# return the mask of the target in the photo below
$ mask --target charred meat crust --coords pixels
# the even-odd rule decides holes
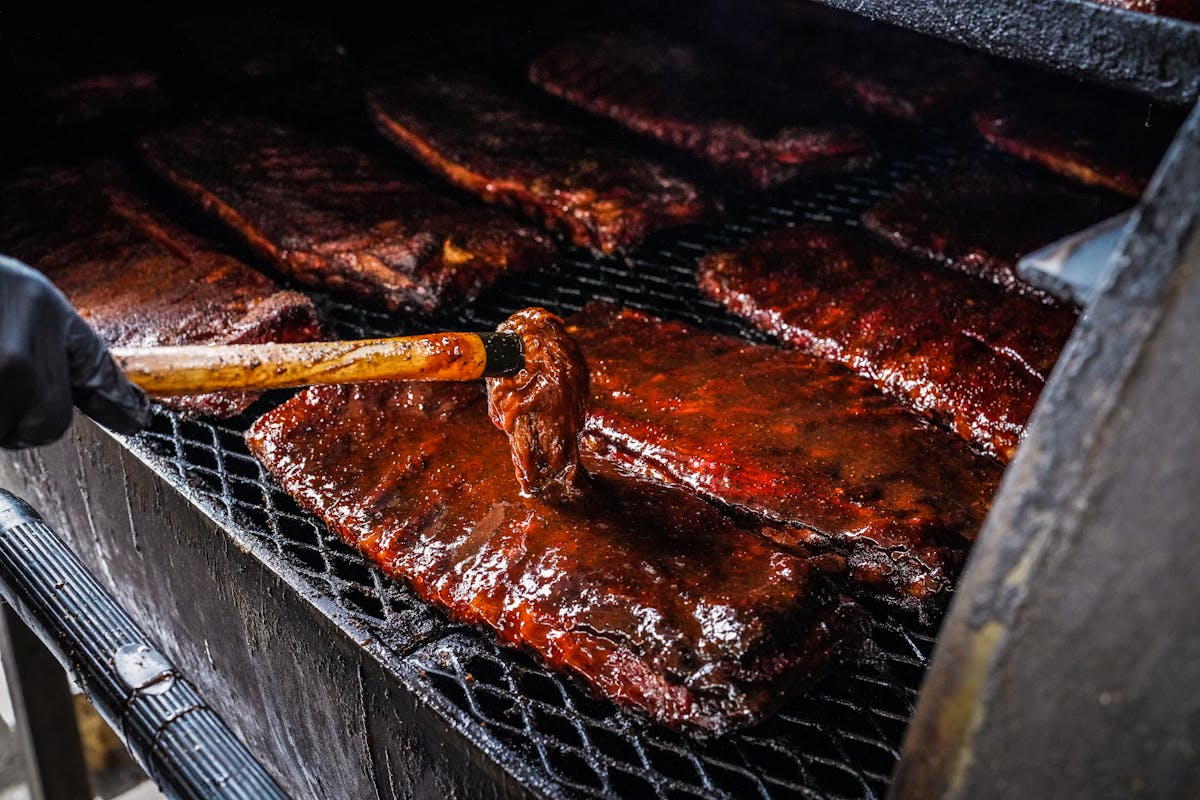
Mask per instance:
[[[1023,281],[1015,269],[1020,257],[1123,211],[1127,204],[1118,199],[1066,184],[1053,178],[988,167],[971,167],[902,186],[863,214],[863,226],[900,249],[994,283],[1010,291],[1054,303],[1046,294]]]
[[[279,123],[256,117],[212,118],[153,135],[142,141],[142,156],[151,169],[230,229],[277,268],[297,280],[385,308],[429,312],[468,301],[499,278],[551,260],[554,249],[541,234],[494,210],[473,207],[434,192],[420,181],[354,147],[325,143]]]
[[[973,114],[973,121],[980,134],[992,145],[1019,158],[1030,161],[1081,183],[1110,190],[1135,199],[1140,197],[1172,139],[1180,121],[1179,115],[1115,93],[1081,90],[1073,86],[1059,86],[1057,91],[1045,91],[1037,95],[1008,98]]]
[[[109,346],[139,346],[304,341],[320,337],[320,328],[312,301],[295,292],[280,290],[270,279],[159,215],[133,193],[122,170],[115,163],[101,162],[80,169],[31,168],[0,188],[0,248],[47,274]],[[244,410],[257,394],[221,393],[170,399],[164,404],[186,413],[207,416],[232,416]]]
[[[811,4],[773,4],[768,14],[750,27],[743,23],[706,33],[713,46],[728,48],[730,56],[759,73],[764,71],[792,91],[805,95],[818,93],[829,98],[829,104],[856,107],[867,114],[908,122],[920,122],[955,108],[995,86],[1000,80],[979,54],[932,37],[885,26]]]
[[[875,158],[874,146],[861,129],[829,118],[830,98],[815,92],[797,92],[733,67],[718,56],[645,30],[595,32],[560,43],[533,61],[529,71],[531,80],[548,92],[590,112],[611,119],[633,131],[689,153],[719,170],[760,188],[774,187],[803,174],[854,169],[869,165]]]
[[[483,78],[421,76],[372,90],[368,95],[372,114],[383,134],[455,185],[491,201],[510,205],[549,229],[563,232],[574,244],[608,254],[629,250],[658,230],[697,221],[707,214],[711,205],[697,186],[660,163],[614,144],[515,96],[505,95]]]

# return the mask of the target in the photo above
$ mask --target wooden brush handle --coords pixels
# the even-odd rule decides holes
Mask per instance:
[[[144,348],[113,348],[110,352],[127,377],[151,396],[162,397],[230,390],[246,391],[323,384],[364,382],[380,380],[466,381],[488,376],[513,374],[524,366],[520,340],[513,334],[439,333],[417,336],[350,341],[283,344],[207,345]]]

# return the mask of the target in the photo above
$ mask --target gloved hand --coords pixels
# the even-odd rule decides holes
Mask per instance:
[[[106,347],[65,298],[43,275],[14,260],[0,255],[0,447],[19,448],[46,444],[62,436],[72,420],[72,403],[95,420],[120,433],[133,433],[149,424],[150,414],[146,396],[126,379],[109,355]]]

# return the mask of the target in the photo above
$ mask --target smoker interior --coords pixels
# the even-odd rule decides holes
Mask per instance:
[[[491,754],[530,765],[564,796],[760,797],[881,797],[885,791],[936,633],[938,620],[879,605],[867,660],[842,669],[766,723],[746,732],[705,742],[670,733],[593,698],[571,680],[542,668],[533,659],[497,645],[487,633],[455,624],[421,602],[406,587],[387,578],[284,494],[247,451],[242,438],[245,427],[279,398],[258,403],[243,417],[222,423],[191,421],[160,411],[152,429],[129,443],[158,457],[159,472],[170,483],[186,482],[225,509],[227,520],[278,553],[282,563],[355,620],[426,680],[422,690],[441,710],[487,733]],[[779,192],[731,194],[721,223],[660,235],[625,259],[599,259],[573,251],[546,269],[499,284],[461,313],[418,320],[377,313],[310,291],[336,336],[354,338],[444,329],[490,329],[517,310],[534,304],[569,314],[594,297],[697,323],[704,328],[762,341],[764,337],[697,292],[694,277],[695,262],[702,253],[776,227],[808,221],[830,221],[855,227],[860,211],[899,183],[976,158],[1001,163],[1017,171],[1029,167],[985,148],[965,125],[949,124],[909,142],[891,141],[894,150],[877,168],[865,173],[806,181]]]
[[[388,653],[383,666],[460,730],[469,729],[483,754],[545,793],[557,797],[883,797],[937,632],[939,618],[878,604],[867,657],[839,670],[763,725],[711,741],[674,734],[597,699],[570,679],[548,671],[523,653],[500,647],[488,633],[454,623],[383,574],[290,500],[249,454],[241,437],[251,421],[289,395],[275,392],[240,417],[219,423],[189,420],[159,409],[151,429],[125,444],[150,463],[162,484],[204,497],[232,538],[253,540],[275,556],[268,565],[324,601],[317,608],[356,641],[366,634]],[[857,227],[859,212],[899,184],[970,161],[996,164],[1016,172],[1035,168],[987,148],[971,128],[966,107],[918,129],[883,123],[871,131],[882,144],[883,158],[870,171],[802,180],[776,192],[748,192],[721,185],[726,210],[715,222],[658,235],[625,258],[601,258],[566,247],[552,266],[501,282],[461,312],[431,317],[384,314],[293,285],[313,297],[331,333],[342,338],[395,335],[442,329],[490,329],[519,308],[534,305],[567,314],[598,298],[762,342],[766,338],[699,294],[694,277],[696,260],[704,253],[777,227],[815,221]],[[473,57],[509,64],[518,83],[527,42],[544,41],[554,28],[544,20],[535,28],[521,25],[445,43],[438,57],[460,65]],[[363,120],[330,134],[361,138]],[[188,213],[161,194],[159,203],[184,218]],[[198,108],[220,107],[221,98],[200,96]],[[599,120],[595,127],[621,136]],[[486,39],[492,49],[470,46]]]

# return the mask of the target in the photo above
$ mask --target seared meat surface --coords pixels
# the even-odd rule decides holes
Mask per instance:
[[[831,99],[816,92],[797,91],[768,82],[726,63],[718,56],[644,30],[592,33],[559,44],[535,60],[530,67],[530,78],[548,92],[590,112],[610,118],[633,131],[688,152],[719,170],[764,189],[809,172],[853,169],[872,162],[875,150],[866,135],[855,127],[830,120]]]
[[[418,180],[356,148],[321,142],[286,126],[261,118],[212,118],[148,137],[141,145],[146,164],[285,273],[300,281],[387,308],[428,311],[465,302],[502,276],[549,261],[553,249],[539,233],[491,209],[471,207],[434,192]]]
[[[838,366],[800,353],[708,333],[680,322],[663,321],[638,312],[595,303],[568,320],[568,330],[579,343],[591,368],[592,402],[582,447],[635,475],[687,487],[731,509],[773,522],[763,531],[781,545],[831,550],[847,557],[851,580],[860,588],[903,601],[929,600],[946,591],[985,515],[1001,471],[994,461],[972,453],[957,437],[932,427],[879,392],[871,383]]]
[[[309,389],[260,419],[246,435],[250,448],[292,496],[393,577],[408,581],[422,598],[447,610],[455,619],[493,629],[503,643],[532,649],[551,667],[577,675],[614,702],[639,709],[665,725],[720,732],[758,720],[779,705],[791,689],[815,677],[843,652],[854,648],[865,628],[861,611],[830,588],[820,571],[829,561],[782,550],[754,532],[740,528],[691,493],[624,476],[600,459],[585,458],[591,487],[573,503],[548,503],[519,493],[505,439],[487,420],[485,398],[478,386],[393,383]]]
[[[487,379],[489,414],[494,424],[508,436],[517,479],[522,492],[551,501],[564,501],[584,491],[585,476],[579,461],[579,434],[585,422],[589,393],[588,367],[577,345],[566,332],[562,320],[544,309],[528,308],[516,313],[498,327],[498,332],[515,334],[521,337],[525,363],[524,369],[512,376]]]
[[[1130,98],[1114,93],[1081,90],[1074,86],[1059,86],[1057,90],[1011,98],[974,114],[974,123],[981,135],[992,145],[1025,160],[1031,161],[1082,183],[1108,189],[1133,198],[1140,197],[1172,139],[1181,121],[1177,114],[1152,106],[1148,101]]]
[[[114,163],[102,162],[81,169],[30,168],[0,187],[0,250],[27,262],[51,278],[109,346],[135,346],[293,342],[317,338],[320,332],[313,303],[298,293],[280,290],[271,280],[154,212],[131,191],[124,173]],[[194,415],[227,416],[243,411],[257,395],[224,393],[171,399],[165,404]]]
[[[998,287],[931,263],[920,262],[852,229],[811,224],[766,234],[732,250],[711,254],[700,261],[699,278],[702,291],[787,345],[845,365],[927,416],[954,431],[981,450],[1007,462],[1016,447],[1037,398],[1076,320],[1072,310],[1009,294]]]
[[[657,162],[593,134],[518,97],[506,95],[481,78],[418,76],[369,93],[372,112],[380,131],[451,182],[486,199],[511,205],[550,228],[564,231],[574,244],[609,254],[630,249],[656,230],[699,220],[710,206],[696,186]]]
[[[1046,294],[1019,279],[1015,266],[1022,256],[1124,210],[1123,202],[1054,180],[991,168],[974,168],[905,185],[863,214],[863,225],[892,244],[908,252],[998,284],[1008,290],[1052,302]]]

